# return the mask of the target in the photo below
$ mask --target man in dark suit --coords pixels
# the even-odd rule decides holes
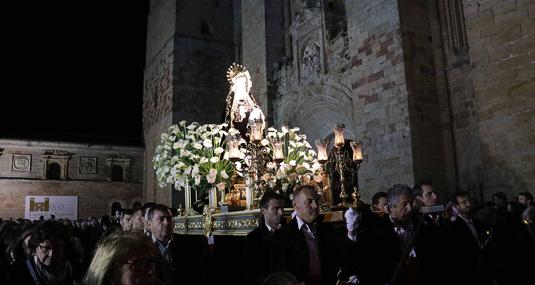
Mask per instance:
[[[388,284],[394,285],[407,284],[437,284],[441,281],[439,276],[432,276],[427,272],[423,272],[421,264],[433,263],[434,257],[440,255],[436,250],[440,245],[432,237],[436,236],[434,226],[428,228],[421,215],[413,211],[413,198],[411,186],[403,184],[395,184],[388,190],[386,207],[388,214],[383,216],[363,215],[359,223],[356,236],[356,272],[361,284],[383,285]]]
[[[283,198],[280,194],[270,191],[264,194],[260,202],[261,217],[258,227],[246,236],[244,252],[247,270],[246,271],[246,284],[253,284],[258,283],[260,278],[269,272],[269,260],[270,252],[269,241],[275,231],[279,230],[283,213],[284,201],[283,203]]]
[[[207,251],[207,247],[197,237],[180,236],[173,233],[173,223],[171,211],[167,206],[160,204],[156,204],[147,211],[147,224],[150,230],[152,240],[156,248],[160,254],[159,258],[158,277],[166,284],[176,284],[181,280],[197,280],[197,282],[189,282],[192,284],[202,284],[206,283],[201,272],[201,256]],[[190,254],[193,249],[194,254]]]
[[[474,211],[474,203],[468,192],[460,191],[454,195],[453,201],[457,214],[453,217],[448,225],[448,244],[447,244],[449,256],[448,262],[450,267],[455,267],[450,275],[451,281],[461,285],[476,284],[479,277],[481,277],[481,263],[483,255],[483,250],[486,243],[486,238],[484,234],[482,225],[477,220],[473,219]]]
[[[271,262],[273,270],[283,270],[292,273],[300,282],[304,282],[309,285],[325,284],[335,284],[337,272],[339,265],[340,250],[338,248],[341,238],[329,224],[318,222],[319,212],[318,203],[320,198],[312,185],[301,185],[296,188],[293,195],[293,204],[296,214],[289,224],[285,225],[278,231],[274,235],[272,241],[272,255]]]
[[[381,217],[377,216],[363,216],[358,228],[356,237],[357,245],[357,274],[362,284],[385,284],[390,283],[393,275],[399,275],[396,270],[405,251],[412,251],[412,246],[411,242],[415,231],[415,226],[411,219],[413,198],[412,197],[412,190],[409,186],[402,184],[396,184],[389,189],[387,195],[387,210],[389,214]],[[406,264],[402,260],[401,264]]]

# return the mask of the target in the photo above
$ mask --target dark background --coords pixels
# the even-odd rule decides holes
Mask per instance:
[[[142,145],[142,112],[143,72],[145,64],[146,29],[149,0],[116,0],[97,1],[56,1],[43,3],[38,1],[19,3],[3,4],[3,56],[3,78],[0,114],[0,138],[29,139],[131,145]]]

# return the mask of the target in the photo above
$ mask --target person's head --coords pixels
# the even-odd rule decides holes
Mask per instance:
[[[312,185],[300,185],[295,188],[293,196],[293,206],[296,212],[296,215],[302,220],[307,223],[313,223],[319,215],[319,196]]]
[[[390,216],[393,220],[397,222],[404,223],[408,221],[412,213],[412,205],[413,201],[412,190],[408,185],[404,184],[396,184],[387,190],[387,208]]]
[[[281,219],[283,214],[283,210],[284,204],[283,197],[279,194],[272,191],[267,191],[262,197],[260,202],[261,212],[263,216],[265,223],[274,229],[278,229],[281,223]]]
[[[473,214],[474,208],[474,202],[468,192],[464,191],[460,191],[455,194],[453,203],[454,202],[457,208],[459,214],[465,217],[469,217]]]
[[[378,191],[380,192],[375,193],[372,198],[372,210],[374,211],[378,211],[385,212],[386,208],[387,197],[387,193],[383,191]]]
[[[138,209],[141,209],[142,207],[142,206],[141,202],[137,201],[135,202],[134,203],[132,207],[134,211]]]
[[[131,209],[124,209],[121,211],[120,220],[120,224],[124,231],[128,231],[132,229],[132,222],[133,222],[132,218],[134,211]]]
[[[150,232],[150,229],[148,225],[148,211],[157,204],[153,202],[146,202],[142,207],[143,219],[144,225],[144,229]]]
[[[495,204],[497,209],[501,211],[506,211],[507,209],[507,204],[508,200],[506,194],[502,192],[497,192],[492,195],[492,199]]]
[[[50,215],[50,220],[55,220],[55,215],[51,214],[53,215]]]
[[[110,216],[108,215],[102,215],[99,221],[100,226],[104,229],[108,229],[111,224]]]
[[[171,239],[172,235],[173,223],[171,212],[168,207],[162,204],[157,204],[148,210],[147,219],[148,217],[148,225],[151,233],[154,238],[163,243],[167,243]]]
[[[527,192],[522,192],[517,195],[517,201],[525,207],[527,207],[533,205],[533,195],[529,192],[525,191]]]
[[[63,262],[65,258],[65,249],[69,240],[69,238],[65,226],[54,221],[45,221],[37,226],[34,231],[34,232],[29,241],[29,247],[35,254],[43,265],[49,267],[53,267]]]
[[[251,78],[248,70],[244,67],[240,65],[233,65],[229,70],[229,78],[231,81],[231,89],[235,92],[235,96],[240,97],[239,99],[248,99],[246,98],[241,98],[241,96],[244,96],[248,94],[252,86]],[[244,87],[243,91],[247,93],[241,94],[242,91],[237,88]]]
[[[436,205],[437,201],[437,196],[430,181],[421,181],[421,182],[414,185],[413,190],[413,194],[416,199],[417,202],[420,207],[428,207]]]
[[[135,230],[143,230],[145,227],[143,215],[143,212],[141,208],[137,209],[137,211],[136,209],[131,218],[132,225],[132,229]]]
[[[138,231],[131,231],[129,232],[116,232],[109,235],[100,242],[97,247],[95,253],[84,279],[84,284],[92,284],[96,285],[107,284],[120,284],[124,285],[137,284],[156,284],[156,267],[158,254],[150,239],[143,235],[143,233]]]

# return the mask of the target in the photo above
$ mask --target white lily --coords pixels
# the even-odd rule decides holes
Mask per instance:
[[[207,148],[211,148],[213,147],[212,142],[210,139],[205,139],[203,142],[203,146]]]
[[[210,162],[215,164],[216,163],[220,161],[219,157],[215,157],[215,156],[211,158],[210,157]]]

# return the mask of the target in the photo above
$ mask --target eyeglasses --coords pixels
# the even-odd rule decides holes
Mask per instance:
[[[158,257],[152,257],[148,258],[130,259],[121,262],[121,264],[128,264],[130,269],[132,270],[136,270],[137,271],[155,267],[157,263],[158,259]]]

